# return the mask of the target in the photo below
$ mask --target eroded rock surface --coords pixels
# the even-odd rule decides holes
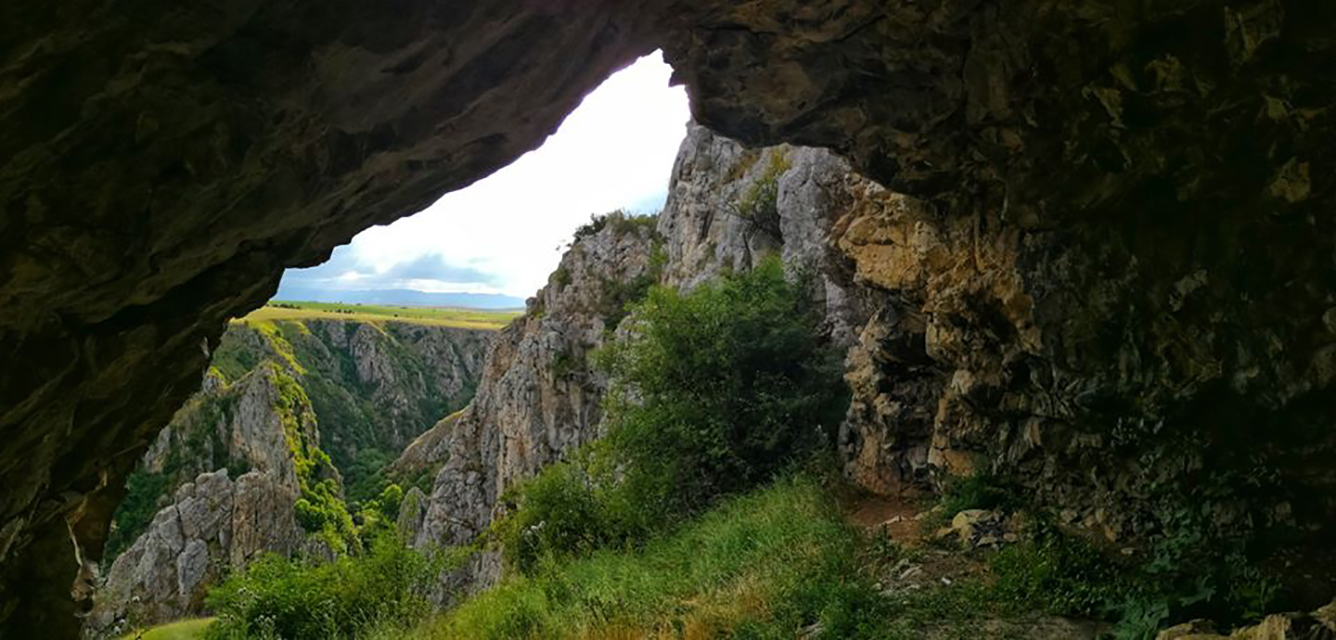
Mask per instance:
[[[418,545],[469,543],[487,528],[500,495],[509,487],[598,435],[602,414],[601,401],[608,379],[589,364],[589,354],[605,342],[621,317],[631,289],[647,287],[654,280],[651,265],[655,233],[649,225],[618,221],[575,240],[546,286],[530,299],[526,314],[501,331],[488,357],[476,397],[464,411],[446,418],[408,447],[396,466],[406,471],[439,469],[419,515],[400,519]],[[494,578],[499,568],[490,556],[468,573]]]
[[[89,633],[95,635],[127,630],[130,626],[151,625],[199,614],[207,588],[216,583],[224,571],[239,570],[262,553],[289,555],[298,549],[305,535],[295,519],[293,505],[299,494],[270,475],[257,471],[248,472],[233,482],[226,469],[204,474],[178,489],[173,504],[159,511],[147,532],[115,560],[96,597],[96,605],[87,623]]]
[[[431,424],[431,417],[460,405],[476,385],[485,351],[496,332],[393,322],[381,324],[354,321],[296,320],[231,324],[200,392],[194,395],[163,430],[132,475],[130,497],[117,513],[106,552],[112,556],[105,580],[97,585],[95,610],[85,626],[86,636],[102,637],[132,626],[145,626],[204,614],[203,596],[225,570],[241,570],[252,559],[267,551],[286,556],[299,549],[323,555],[294,520],[294,504],[305,486],[327,476],[341,481],[336,467],[379,452],[394,450]],[[313,477],[300,478],[298,457],[314,462]],[[336,466],[319,462],[327,451]]]

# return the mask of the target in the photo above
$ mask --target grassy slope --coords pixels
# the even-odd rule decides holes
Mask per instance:
[[[867,587],[854,565],[857,536],[842,521],[827,493],[814,480],[789,480],[728,502],[670,535],[651,541],[643,551],[604,550],[584,559],[547,567],[534,577],[515,576],[463,603],[459,608],[415,629],[380,634],[385,638],[504,638],[777,637],[792,638],[802,629],[818,621],[827,629],[854,632],[850,607],[864,600]]]
[[[422,307],[410,307],[304,302],[281,302],[283,307],[267,305],[234,322],[257,323],[285,320],[311,320],[315,319],[348,320],[375,323],[390,321],[474,329],[500,329],[523,312],[518,310],[508,311],[494,311],[470,309]]]
[[[214,622],[214,618],[201,618],[175,622],[147,629],[136,631],[123,636],[121,640],[196,640],[204,638],[205,629]]]

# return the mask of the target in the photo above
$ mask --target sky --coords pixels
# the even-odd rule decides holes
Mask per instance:
[[[684,89],[668,86],[671,69],[656,52],[612,76],[587,97],[544,144],[510,165],[464,189],[447,194],[424,211],[387,225],[370,228],[357,235],[350,244],[336,248],[328,262],[313,268],[287,270],[283,285],[330,290],[411,289],[426,291],[506,294],[525,299],[544,284],[577,227],[595,214],[620,209],[643,213],[656,213],[665,201],[672,165],[690,115]]]

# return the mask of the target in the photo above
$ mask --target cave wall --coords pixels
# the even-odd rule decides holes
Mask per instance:
[[[272,295],[283,267],[315,264],[361,229],[420,210],[447,191],[465,186],[542,143],[583,95],[618,67],[651,50],[643,15],[608,10],[599,3],[506,2],[277,4],[246,1],[183,5],[146,2],[6,3],[0,14],[0,309],[0,406],[0,616],[0,626],[21,638],[40,628],[53,638],[75,634],[69,586],[82,571],[77,597],[83,597],[125,476],[156,433],[199,383],[209,353],[231,316],[240,316]]]
[[[123,476],[197,381],[226,318],[256,306],[272,293],[282,267],[314,264],[357,231],[418,210],[445,191],[465,186],[540,143],[586,92],[615,69],[658,45],[687,86],[697,121],[748,144],[792,143],[832,148],[881,186],[919,198],[927,209],[919,226],[942,238],[954,276],[878,283],[904,306],[923,342],[901,341],[906,358],[930,357],[942,396],[930,419],[932,459],[943,467],[998,460],[1090,488],[1108,476],[1082,452],[1123,447],[1130,465],[1146,435],[1176,434],[1228,459],[1254,450],[1309,459],[1332,447],[1331,379],[1336,375],[1336,222],[1331,214],[1333,58],[1336,5],[1304,0],[1023,0],[660,2],[531,2],[274,5],[238,0],[178,7],[155,1],[60,4],[22,0],[0,9],[0,309],[0,432],[0,625],[15,638],[38,626],[57,636],[73,634],[68,589],[82,563],[96,561]],[[1284,466],[1319,491],[1307,515],[1320,515],[1330,470]],[[851,436],[851,450],[895,434],[895,420]],[[879,252],[852,254],[864,281],[877,285]],[[1143,466],[1208,470],[1216,460],[1166,460]],[[1282,446],[1259,442],[1257,434],[1278,432]],[[896,335],[866,337],[872,351]]]
[[[835,241],[854,263],[856,280],[888,293],[891,300],[854,354],[855,411],[845,443],[854,477],[886,491],[922,472],[960,474],[994,468],[1021,480],[1039,499],[1070,508],[1067,517],[1114,539],[1158,525],[1150,505],[1174,492],[1207,499],[1218,486],[1247,487],[1252,499],[1212,505],[1214,525],[1259,527],[1281,522],[1309,530],[1332,522],[1336,471],[1326,462],[1336,450],[1332,386],[1336,366],[1336,223],[1332,211],[1331,105],[1336,87],[1323,69],[1333,62],[1332,4],[1268,0],[1259,2],[933,2],[883,7],[854,2],[792,7],[785,3],[754,3],[722,11],[711,19],[729,27],[694,31],[665,47],[702,123],[750,143],[788,141],[834,148],[880,185],[852,185],[858,206]]]

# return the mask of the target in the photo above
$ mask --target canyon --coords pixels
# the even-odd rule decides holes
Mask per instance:
[[[88,637],[108,637],[127,630],[204,613],[204,594],[228,572],[240,571],[264,553],[332,559],[342,541],[322,537],[299,522],[297,504],[318,480],[332,479],[340,497],[351,503],[371,501],[388,481],[379,474],[407,442],[433,424],[438,416],[464,406],[479,381],[484,358],[496,332],[395,321],[311,319],[249,319],[232,323],[213,358],[203,384],[161,432],[128,480],[129,496],[115,514],[103,575],[88,584],[96,604],[83,629]]]
[[[1336,374],[1336,236],[1331,184],[1333,7],[1295,0],[1195,0],[1151,6],[1122,2],[932,0],[928,2],[549,3],[399,3],[384,12],[346,1],[297,8],[228,1],[216,6],[171,7],[152,1],[132,5],[13,3],[0,12],[0,159],[0,353],[11,366],[0,374],[0,621],[5,637],[72,637],[91,602],[79,584],[99,561],[127,478],[201,381],[228,323],[271,297],[282,268],[315,264],[361,229],[415,212],[444,192],[465,186],[539,144],[587,90],[633,58],[661,47],[703,128],[739,141],[683,152],[668,208],[660,219],[665,281],[681,285],[774,248],[816,272],[832,339],[847,345],[851,406],[840,444],[845,472],[868,490],[890,493],[987,468],[1013,479],[1069,522],[1113,543],[1134,545],[1178,516],[1172,497],[1186,495],[1207,527],[1224,532],[1284,525],[1312,544],[1328,538],[1336,513],[1332,384]],[[606,318],[576,321],[565,334],[535,309],[497,342],[491,363],[563,358],[561,394],[515,409],[504,393],[537,395],[524,380],[487,370],[498,390],[415,446],[423,459],[466,442],[481,469],[445,461],[428,493],[420,531],[462,538],[486,523],[494,492],[597,431],[596,381],[578,366]],[[774,167],[779,217],[750,230],[707,201],[737,179],[743,196]],[[584,296],[573,263],[569,297],[555,280],[539,299],[557,309]],[[597,257],[631,270],[648,267],[611,237]],[[784,215],[786,202],[829,200],[820,217]],[[482,429],[477,418],[515,411],[509,430]],[[460,524],[431,515],[469,504]],[[711,163],[739,167],[739,175],[706,176]],[[788,143],[783,162],[761,147]],[[719,181],[690,196],[692,180]]]

